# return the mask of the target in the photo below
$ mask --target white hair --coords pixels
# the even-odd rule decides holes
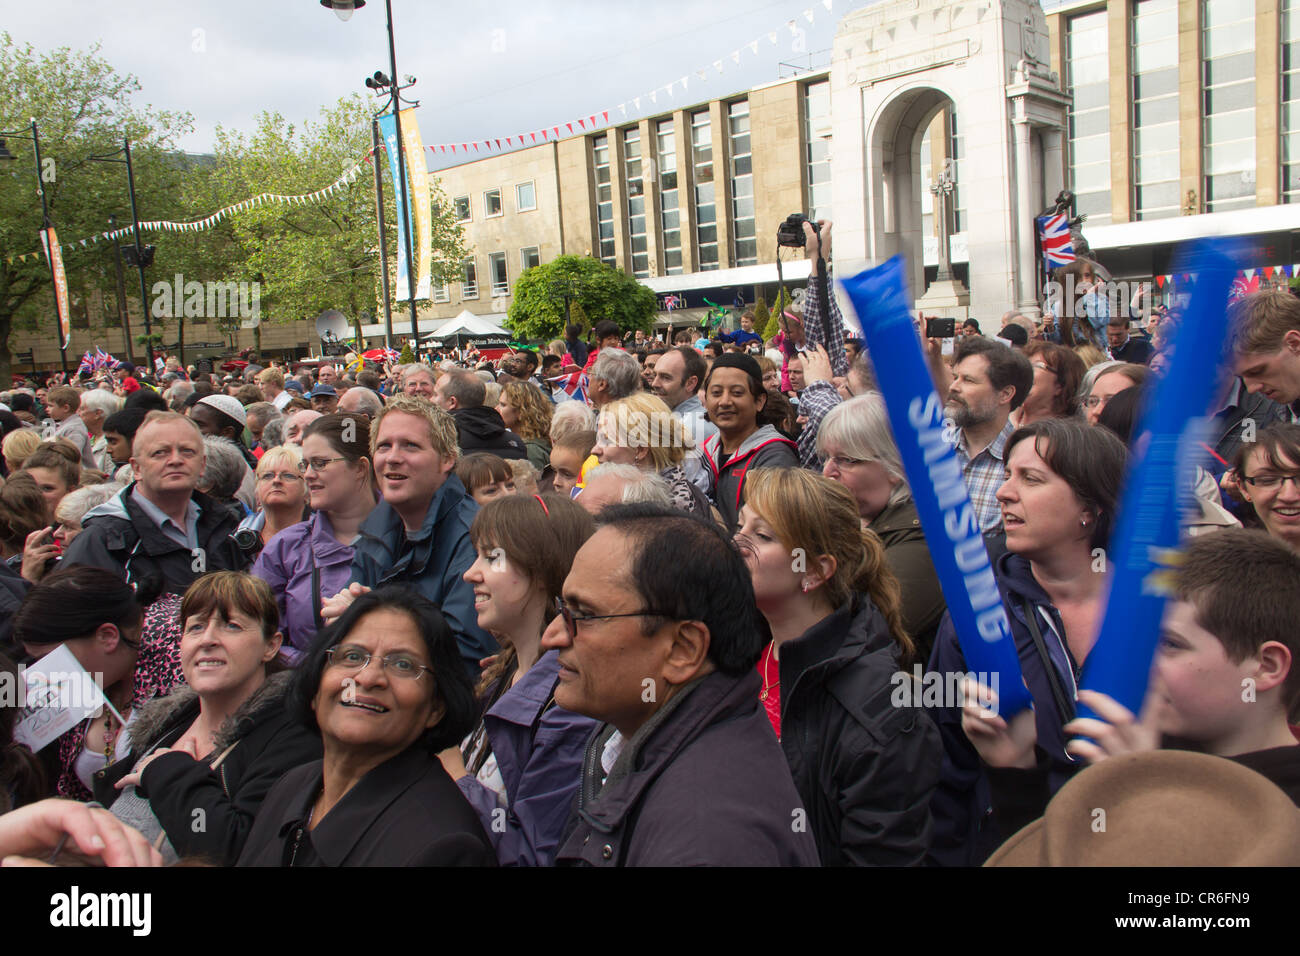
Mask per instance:
[[[552,443],[559,441],[564,435],[579,431],[595,431],[597,420],[595,412],[584,403],[577,401],[569,401],[557,405],[553,414],[549,436]]]
[[[609,478],[622,483],[621,503],[653,503],[672,507],[672,493],[667,481],[655,472],[643,471],[632,465],[624,464],[605,463],[592,468],[587,474],[585,480],[587,485],[600,478]]]
[[[75,489],[62,498],[56,508],[55,515],[59,521],[73,521],[80,523],[85,515],[94,508],[105,503],[121,491],[125,485],[115,482],[106,482]]]
[[[95,388],[82,393],[80,406],[82,410],[89,409],[102,412],[106,417],[120,410],[123,406],[123,399],[106,390]]]
[[[641,370],[637,359],[623,349],[607,349],[600,351],[589,373],[589,379],[593,382],[599,379],[607,383],[611,399],[624,398],[636,391],[641,383]]]

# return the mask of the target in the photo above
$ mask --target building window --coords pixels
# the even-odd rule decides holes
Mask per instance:
[[[639,128],[634,127],[623,131],[624,158],[627,195],[627,214],[633,276],[640,278],[650,277],[647,241],[644,188],[642,173],[641,145]]]
[[[805,211],[815,220],[831,219],[830,130],[830,81],[808,84],[804,94],[804,133],[806,145],[805,161],[807,188]]]
[[[465,260],[463,264],[463,273],[461,285],[461,299],[474,299],[478,297],[476,264],[473,258]]]
[[[1107,12],[1101,11],[1071,18],[1067,25],[1067,88],[1073,98],[1068,117],[1069,161],[1071,190],[1075,193],[1077,213],[1086,214],[1090,222],[1101,224],[1111,222],[1109,108],[1110,83]]]
[[[1177,0],[1135,0],[1132,19],[1132,47],[1130,52],[1133,80],[1133,154],[1134,210],[1136,219],[1151,219],[1178,215],[1180,211],[1179,182],[1179,138]]]
[[[433,289],[433,303],[448,303],[450,299],[448,283],[444,281],[439,281],[434,284]]]
[[[593,161],[596,184],[596,212],[598,239],[598,256],[601,261],[610,266],[616,266],[614,231],[614,221],[608,136],[600,135],[592,139]]]
[[[1282,173],[1281,184],[1283,202],[1300,202],[1300,0],[1283,0],[1281,25],[1282,37],[1281,115],[1280,120]]]
[[[750,117],[747,99],[729,104],[728,113],[731,154],[730,162],[731,172],[734,266],[754,265],[758,262],[750,137]]]
[[[676,158],[674,121],[670,119],[657,122],[656,132],[658,160],[658,172],[661,215],[662,241],[664,252],[665,274],[671,275],[683,273]]]
[[[472,219],[470,200],[470,196],[461,196],[454,200],[455,217],[457,222],[468,222]]]
[[[952,234],[965,233],[967,226],[967,215],[964,201],[965,195],[962,185],[961,171],[964,154],[964,138],[958,128],[955,109],[950,107],[945,111],[948,140],[948,149],[949,171],[954,182],[954,186],[951,203],[953,220],[952,225]]]
[[[485,191],[484,196],[485,218],[490,218],[503,215],[503,207],[501,193],[499,189]]]
[[[516,185],[516,190],[517,212],[536,210],[535,184],[531,181]]]
[[[1254,206],[1255,200],[1255,0],[1203,0],[1202,50],[1204,173],[1203,193],[1207,212]]]
[[[521,272],[539,265],[541,262],[539,248],[534,246],[521,249]]]
[[[701,110],[691,115],[691,129],[697,252],[700,271],[717,270],[719,265],[714,174],[710,120],[708,110]]]
[[[507,270],[506,255],[503,251],[489,254],[489,266],[491,281],[491,291],[494,298],[509,296],[509,286]]]

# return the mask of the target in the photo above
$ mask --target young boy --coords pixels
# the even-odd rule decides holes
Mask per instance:
[[[76,445],[82,456],[82,466],[92,469],[98,467],[93,452],[93,444],[86,426],[78,413],[81,405],[81,391],[69,386],[59,386],[48,391],[47,398],[47,406],[50,416],[57,425],[52,438],[66,438]]]
[[[1115,755],[1162,747],[1192,750],[1231,759],[1267,777],[1300,804],[1300,742],[1287,721],[1300,703],[1300,643],[1295,624],[1300,618],[1300,556],[1264,532],[1235,528],[1195,537],[1183,550],[1174,595],[1167,607],[1141,720],[1107,695],[1084,690],[1078,696],[1101,719],[1079,718],[1064,726],[1067,733],[1078,736],[1067,745],[1068,752],[1091,764]],[[988,692],[972,681],[968,685],[962,727],[988,767],[995,821],[1003,839],[1041,815],[1050,796],[1045,765],[1037,756],[1033,712],[1026,709],[1008,722],[987,712],[978,703]]]

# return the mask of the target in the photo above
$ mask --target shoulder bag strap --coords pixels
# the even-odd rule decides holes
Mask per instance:
[[[1034,645],[1045,667],[1048,680],[1058,712],[1064,725],[1075,718],[1075,710],[1073,700],[1064,686],[1060,676],[1048,652],[1037,621],[1037,608],[1027,600],[1022,602],[1022,606]]]

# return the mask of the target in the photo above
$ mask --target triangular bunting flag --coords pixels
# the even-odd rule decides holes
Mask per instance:
[[[731,55],[731,57],[736,64],[740,64],[740,51],[736,49]]]
[[[506,141],[507,145],[508,146],[512,145],[511,141],[511,137],[506,137]]]
[[[559,139],[559,128],[560,127],[556,126],[552,128],[552,132],[555,138]]]
[[[774,45],[777,43],[777,31],[773,30],[768,33],[768,37],[771,43]]]
[[[1165,282],[1166,277],[1163,275],[1158,275],[1153,278],[1157,287],[1162,289]]]
[[[717,71],[720,75],[723,71],[723,60],[716,60],[713,64]]]
[[[681,84],[684,92],[688,89],[688,76],[682,76],[679,81]]]
[[[707,78],[707,71],[703,69],[696,71],[696,74],[701,81],[705,81]]]
[[[804,15],[810,24],[814,22],[814,10],[811,8],[805,11],[804,10]]]
[[[1249,268],[1244,270],[1244,274],[1245,278],[1250,279],[1255,275],[1257,270],[1253,268]]]
[[[566,126],[570,134],[574,133],[573,132],[573,126],[572,122],[566,122]]]
[[[652,103],[657,103],[657,90],[649,93],[650,98]]]
[[[750,49],[754,54],[758,54],[758,40],[756,39],[748,44]]]
[[[603,110],[602,113],[603,121],[607,123],[609,116],[609,110]]]
[[[501,140],[499,139],[495,139],[495,147],[498,149],[502,148],[501,147]]]
[[[578,122],[580,128],[585,130],[586,128],[584,120],[580,118],[577,122]]]
[[[640,110],[641,106],[641,101],[640,97],[634,97],[633,101],[635,109]]]

